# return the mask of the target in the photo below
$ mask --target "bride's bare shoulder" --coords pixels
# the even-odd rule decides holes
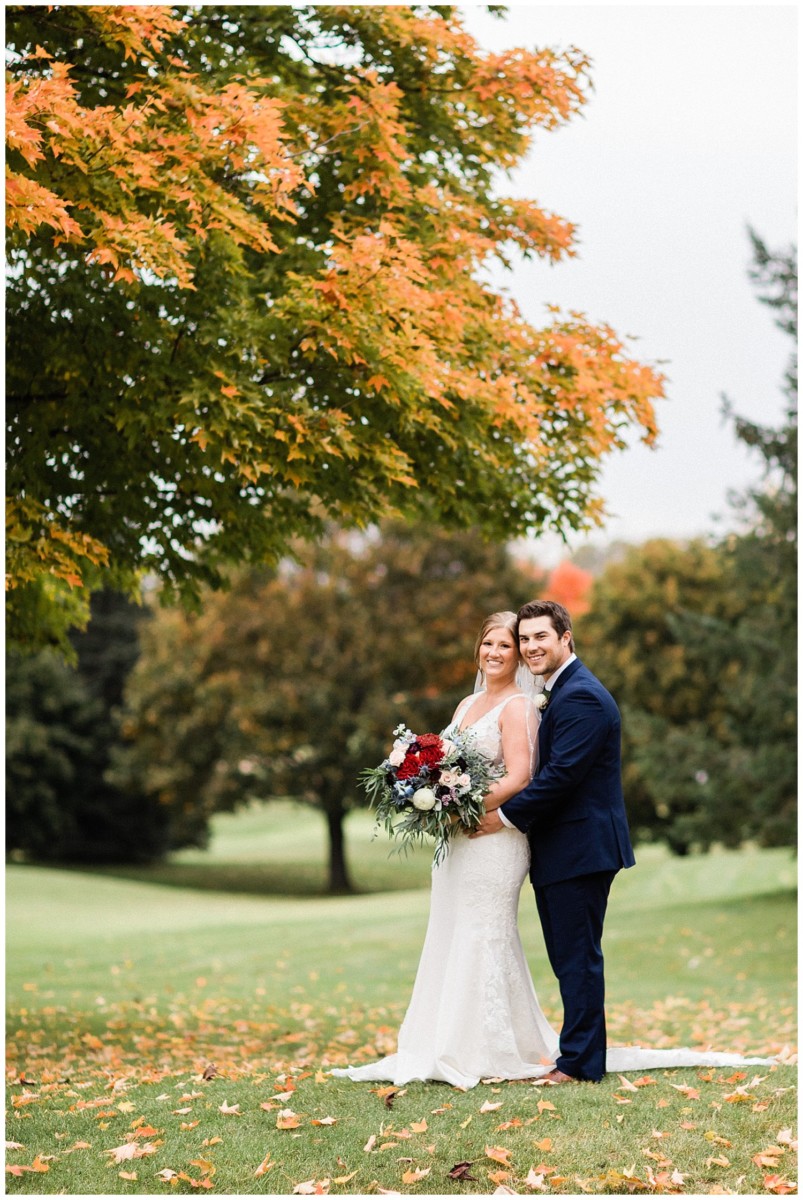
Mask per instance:
[[[455,723],[467,710],[480,693],[476,692],[462,698],[457,705],[452,718],[452,723]]]

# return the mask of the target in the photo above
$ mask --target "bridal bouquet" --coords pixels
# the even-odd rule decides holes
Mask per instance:
[[[435,861],[439,862],[447,848],[449,839],[457,832],[475,829],[484,814],[483,799],[490,785],[500,774],[474,746],[470,733],[456,733],[450,740],[431,733],[416,735],[401,724],[394,731],[395,740],[390,754],[379,766],[361,771],[360,781],[376,813],[376,827],[383,826],[389,835],[399,840],[398,851],[405,851],[428,835],[435,839]]]

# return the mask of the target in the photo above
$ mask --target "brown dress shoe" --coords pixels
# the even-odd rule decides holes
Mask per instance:
[[[544,1085],[553,1086],[566,1083],[579,1082],[576,1078],[565,1073],[554,1067],[549,1073],[536,1081],[536,1085]]]

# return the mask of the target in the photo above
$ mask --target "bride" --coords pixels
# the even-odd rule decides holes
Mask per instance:
[[[483,1079],[537,1079],[550,1073],[558,1053],[559,1037],[540,1007],[523,951],[517,924],[519,894],[528,872],[530,856],[527,835],[514,828],[506,828],[490,838],[455,837],[440,864],[433,866],[429,924],[408,1010],[399,1031],[397,1053],[363,1066],[332,1070],[330,1074],[358,1081],[389,1081],[398,1085],[414,1080],[437,1080],[467,1090]],[[497,808],[528,784],[537,766],[538,711],[532,697],[531,675],[520,663],[514,612],[497,612],[485,619],[475,646],[475,659],[484,687],[461,701],[443,737],[470,730],[478,750],[504,772],[485,797],[486,812]],[[608,1071],[646,1070],[663,1067],[765,1063],[771,1060],[685,1050],[655,1050],[628,1047],[607,1049]]]

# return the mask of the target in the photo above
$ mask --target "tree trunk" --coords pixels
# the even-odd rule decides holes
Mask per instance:
[[[345,813],[341,807],[335,810],[327,810],[326,815],[329,837],[329,885],[328,890],[330,894],[340,894],[354,892],[350,879],[345,856],[345,841],[343,825]]]

